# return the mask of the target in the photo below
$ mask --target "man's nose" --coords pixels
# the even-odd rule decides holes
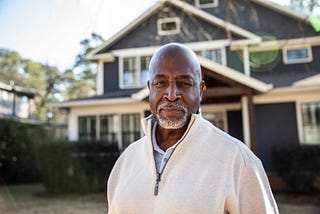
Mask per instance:
[[[166,90],[164,97],[170,101],[174,101],[182,97],[181,96],[179,89],[176,84],[175,82],[170,82]]]

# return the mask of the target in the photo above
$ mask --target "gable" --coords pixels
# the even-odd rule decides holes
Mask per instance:
[[[129,48],[133,48],[149,46],[159,46],[171,42],[187,43],[196,42],[200,42],[216,40],[221,40],[228,39],[227,31],[220,26],[215,25],[194,15],[195,14],[186,13],[181,9],[171,4],[167,3],[160,8],[158,12],[154,14],[138,26],[127,33],[127,35],[106,49],[101,50],[99,53],[108,52],[109,50],[113,50]],[[158,35],[158,27],[157,23],[159,19],[163,19],[166,18],[178,18],[181,24],[179,33],[170,35]],[[243,36],[236,35],[235,33],[231,33],[231,36],[234,40],[245,39]]]
[[[146,12],[136,19],[126,27],[107,41],[101,46],[87,54],[87,59],[95,59],[94,55],[101,55],[112,49],[120,47],[142,47],[142,42],[144,47],[148,44],[156,45],[154,44],[161,44],[174,41],[186,43],[196,41],[212,41],[212,39],[227,38],[232,41],[243,40],[253,43],[259,42],[261,38],[256,35],[237,26],[211,15],[184,2],[179,0],[164,0],[160,1]],[[186,25],[182,26],[184,34],[180,35],[176,35],[176,38],[171,36],[166,38],[157,36],[155,20],[151,20],[153,16],[159,18],[176,16],[179,14],[185,21]],[[205,30],[199,31],[199,26]],[[153,22],[153,28],[149,28]],[[187,28],[191,26],[191,30]],[[150,38],[153,34],[154,38]],[[184,36],[188,34],[188,38]]]
[[[309,23],[306,15],[304,16],[290,9],[266,0],[263,1],[259,0],[243,1],[245,0],[233,0],[231,1],[219,1],[218,7],[214,8],[207,8],[203,10],[213,15],[226,20],[242,28],[255,33],[260,36],[265,36],[272,37],[275,39],[285,39],[316,36],[320,34],[315,31]],[[194,2],[194,0],[189,2]]]

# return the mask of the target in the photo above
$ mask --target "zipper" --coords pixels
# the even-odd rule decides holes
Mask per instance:
[[[173,154],[175,150],[182,141],[184,140],[192,126],[195,120],[193,117],[193,120],[189,122],[191,123],[188,127],[185,133],[182,137],[178,142],[176,146],[173,150],[171,154],[168,158],[168,159],[165,164],[161,172],[157,172],[155,184],[154,191],[154,195],[157,196],[159,191],[159,187],[161,180],[161,176],[168,162]],[[155,159],[155,157],[154,160],[155,164],[156,172],[157,170],[156,164]]]
[[[157,196],[158,195],[159,185],[159,184],[161,180],[161,173],[157,173],[157,177],[154,189],[154,195]]]

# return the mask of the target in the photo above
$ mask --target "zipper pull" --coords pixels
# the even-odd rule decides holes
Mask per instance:
[[[161,180],[161,173],[157,173],[157,177],[154,190],[154,195],[157,196],[158,194],[159,184]]]

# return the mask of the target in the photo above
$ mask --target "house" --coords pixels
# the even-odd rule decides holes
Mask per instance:
[[[306,16],[267,0],[234,0],[230,1],[214,0],[160,0],[101,46],[88,53],[87,58],[99,65],[97,76],[97,95],[53,104],[52,106],[69,109],[68,126],[68,136],[71,141],[98,139],[109,142],[118,142],[119,149],[123,149],[142,135],[140,119],[149,114],[147,81],[148,77],[148,66],[151,56],[158,47],[169,42],[178,42],[187,45],[198,55],[207,87],[201,106],[203,116],[220,128],[247,144],[261,159],[267,171],[273,171],[272,146],[284,144],[320,144],[320,34],[315,31]]]
[[[12,118],[16,119],[29,120],[33,119],[33,115],[35,108],[35,106],[34,99],[37,94],[37,93],[34,89],[21,87],[22,86],[17,86],[12,80],[9,85],[3,82],[0,82],[0,117]]]

